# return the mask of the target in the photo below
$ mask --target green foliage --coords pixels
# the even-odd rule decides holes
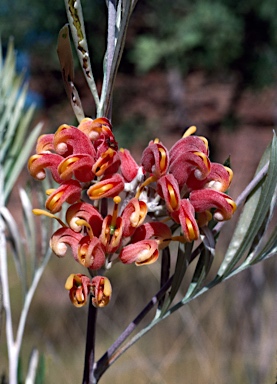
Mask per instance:
[[[163,68],[172,67],[177,67],[184,73],[197,69],[205,70],[213,74],[224,73],[240,73],[246,85],[250,83],[260,85],[272,81],[275,71],[277,36],[276,6],[274,0],[267,0],[263,3],[250,0],[242,3],[222,0],[212,1],[197,0],[193,2],[185,1],[166,2],[162,0],[153,2],[147,1],[143,3],[145,15],[143,33],[135,39],[133,49],[129,55],[139,72],[146,72],[158,66]]]
[[[9,46],[5,62],[3,62],[1,46],[0,49],[0,163],[4,186],[4,201],[7,201],[14,184],[26,162],[32,148],[41,129],[41,124],[37,125],[30,134],[28,133],[34,110],[34,105],[25,110],[25,104],[27,92],[27,84],[23,82],[23,76],[16,73],[16,57],[12,40],[10,40]]]
[[[153,29],[154,36],[147,33],[137,38],[134,50],[131,55],[132,60],[136,63],[139,71],[147,71],[160,64],[167,66],[178,66],[182,71],[187,72],[192,68],[219,69],[229,65],[240,54],[241,48],[241,44],[242,24],[224,4],[209,2],[196,2],[185,11],[177,12],[180,7],[180,2],[167,7],[165,11],[160,1],[153,3],[151,11],[155,12],[158,21]],[[167,16],[163,15],[167,12]]]

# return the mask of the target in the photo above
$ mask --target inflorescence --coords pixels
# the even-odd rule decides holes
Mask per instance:
[[[52,177],[59,186],[55,189],[47,190],[46,210],[35,209],[33,213],[47,215],[59,221],[61,227],[51,235],[50,245],[54,253],[60,257],[65,256],[68,246],[72,250],[74,259],[90,271],[92,279],[82,274],[71,274],[67,280],[65,286],[74,305],[79,307],[85,304],[90,293],[94,306],[101,307],[107,305],[110,299],[112,290],[110,282],[106,276],[97,275],[117,261],[125,264],[134,263],[139,266],[155,262],[159,256],[159,251],[168,246],[172,241],[191,242],[199,238],[201,228],[207,225],[212,218],[218,221],[229,220],[237,207],[234,202],[226,193],[232,179],[232,172],[230,168],[210,161],[207,138],[193,135],[197,129],[191,126],[169,151],[158,139],[150,142],[143,152],[139,165],[127,149],[119,149],[113,133],[110,121],[104,117],[93,120],[89,118],[83,119],[77,128],[64,124],[53,134],[45,134],[38,138],[35,155],[31,156],[28,163],[29,172],[36,180],[44,180],[47,168],[51,173]],[[64,203],[68,203],[64,221],[55,215],[61,210]]]

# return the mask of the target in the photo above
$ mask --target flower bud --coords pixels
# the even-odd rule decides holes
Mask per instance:
[[[64,182],[55,190],[51,194],[48,199],[47,199],[45,204],[47,209],[52,213],[56,213],[60,211],[63,203],[66,202],[70,204],[72,204],[76,202],[76,201],[80,199],[81,195],[82,188],[78,181],[74,180],[70,180]]]
[[[69,292],[69,296],[72,303],[77,307],[81,307],[85,305],[87,301],[87,297],[89,292],[90,286],[91,285],[90,280],[87,276],[80,274],[71,274],[67,279],[65,284],[65,288],[70,291]]]
[[[138,266],[154,263],[158,258],[159,254],[158,246],[158,242],[155,240],[143,240],[137,242],[133,244],[128,245],[123,248],[119,256],[120,260],[125,264],[129,264],[134,262]]]
[[[110,177],[107,176],[103,179],[90,187],[87,192],[89,198],[93,200],[98,199],[100,199],[106,197],[114,197],[124,190],[124,181],[121,175],[117,174],[114,175]]]
[[[111,298],[112,293],[112,289],[111,284],[108,278],[106,277],[101,276],[97,276],[92,279],[91,286],[92,286],[91,290],[93,298],[92,299],[92,303],[95,307],[99,307],[101,308],[107,306]]]
[[[161,143],[152,141],[144,151],[142,155],[142,159],[141,162],[143,167],[145,171],[150,173],[159,178],[167,172],[169,159],[168,150]]]

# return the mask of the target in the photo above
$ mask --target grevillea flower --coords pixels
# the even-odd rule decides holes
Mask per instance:
[[[92,279],[91,285],[92,299],[92,304],[96,307],[105,307],[109,302],[111,298],[112,293],[112,289],[111,284],[108,278],[103,276],[97,276]]]
[[[191,242],[198,239],[199,235],[199,228],[195,218],[195,210],[189,199],[182,199],[181,202],[179,210],[176,211],[171,214],[171,216],[176,222],[181,224],[182,229],[184,238],[186,242]]]
[[[221,192],[225,192],[229,187],[233,177],[233,173],[231,169],[221,164],[215,163],[211,163],[210,172],[206,178],[202,180],[196,178],[193,173],[190,176],[187,181],[187,185],[190,190],[198,190],[202,189],[207,188],[213,189]]]
[[[96,236],[91,237],[88,235],[82,237],[78,244],[77,255],[77,260],[80,264],[89,269],[94,270],[98,270],[104,265],[105,261],[105,256],[104,247],[100,240]]]
[[[69,296],[72,303],[77,307],[81,307],[85,305],[87,301],[88,293],[89,295],[91,283],[89,278],[87,276],[80,274],[71,274],[67,279],[65,284],[65,288],[70,291],[69,292]]]
[[[157,139],[151,141],[142,153],[141,164],[137,164],[130,152],[125,149],[119,149],[113,133],[110,121],[105,116],[96,119],[84,118],[77,127],[62,124],[54,134],[41,135],[38,139],[36,147],[36,154],[29,158],[28,169],[32,176],[38,180],[43,180],[48,172],[59,185],[56,189],[47,190],[48,197],[45,204],[48,211],[35,210],[35,214],[43,214],[57,220],[61,226],[51,237],[50,245],[54,253],[59,257],[64,257],[68,250],[72,253],[74,259],[96,276],[91,279],[82,274],[71,274],[66,283],[70,298],[74,305],[79,307],[85,304],[90,294],[95,307],[104,307],[110,302],[112,290],[110,281],[106,277],[96,275],[112,265],[114,261],[120,261],[124,264],[134,263],[138,266],[155,263],[159,256],[159,252],[170,245],[171,241],[192,242],[198,239],[203,228],[213,218],[218,221],[231,219],[236,207],[234,201],[226,194],[232,179],[232,171],[220,164],[211,162],[209,158],[208,142],[205,138],[194,135],[196,128],[192,126],[169,150]],[[54,215],[62,209],[67,204],[65,222]]]
[[[168,151],[164,145],[157,140],[150,142],[147,148],[143,151],[141,162],[146,172],[148,172],[158,178],[165,174],[167,172],[169,160]]]
[[[157,192],[165,201],[166,207],[169,212],[173,212],[179,209],[180,205],[181,198],[178,183],[174,176],[172,174],[168,174],[163,176],[157,181]]]
[[[143,201],[138,200],[137,198],[134,198],[129,201],[122,214],[122,216],[124,227],[123,232],[123,236],[127,237],[132,235],[136,229],[137,228],[143,223],[146,217],[148,209],[147,208],[147,204]]]
[[[116,219],[113,219],[112,215],[107,215],[109,216],[106,216],[103,222],[102,231],[100,236],[100,240],[104,246],[105,247],[105,251],[107,254],[111,254],[117,251],[121,245],[123,228],[123,222],[121,217],[116,217]]]
[[[139,167],[138,165],[132,156],[129,150],[121,148],[118,153],[121,161],[121,173],[123,177],[126,182],[131,182],[136,176],[138,172]]]
[[[85,225],[88,229],[88,225],[89,226],[94,236],[99,237],[102,229],[103,218],[97,209],[90,204],[84,202],[80,202],[73,204],[67,209],[66,216],[66,220],[70,228],[76,232],[80,232]]]
[[[159,254],[158,246],[158,242],[155,240],[142,240],[135,243],[125,246],[122,250],[119,256],[120,260],[125,264],[135,263],[138,266],[154,263],[158,258]]]
[[[101,199],[107,197],[114,197],[124,190],[124,180],[122,176],[118,174],[115,174],[111,176],[110,175],[105,177],[100,181],[91,186],[87,191],[88,197],[93,200],[97,199]]]
[[[53,143],[54,149],[57,153],[64,156],[68,156],[72,154],[86,154],[95,159],[96,153],[95,149],[86,134],[79,130],[74,127],[63,124],[58,129],[54,135],[53,139]]]
[[[204,189],[202,190],[196,190],[191,192],[190,197],[190,201],[194,208],[196,212],[204,212],[211,209],[215,208],[214,218],[219,221],[225,220],[229,220],[232,216],[236,209],[236,205],[232,199],[227,195],[223,193],[210,189]]]
[[[64,181],[57,189],[51,191],[51,193],[46,202],[46,208],[52,213],[56,213],[60,211],[63,203],[66,202],[70,204],[72,204],[79,200],[81,196],[81,192],[82,190],[81,186],[79,182],[75,180]]]
[[[79,242],[83,237],[84,236],[80,233],[75,232],[71,229],[67,227],[63,227],[54,232],[54,233],[51,237],[50,242],[50,246],[52,250],[58,257],[62,257],[66,254],[68,245],[71,248],[73,255],[76,260],[78,260],[78,246]]]
[[[45,169],[49,169],[51,173],[54,180],[58,183],[62,182],[63,180],[61,178],[57,169],[59,165],[63,160],[63,157],[57,154],[49,153],[40,153],[42,154],[38,154],[31,156],[28,162],[28,168],[29,172],[32,176],[33,177],[38,180],[42,180],[45,179],[46,175]]]
[[[170,243],[172,235],[171,232],[170,228],[164,223],[160,222],[148,222],[144,224],[143,224],[139,227],[136,230],[131,239],[132,243],[136,243],[139,241],[147,239],[147,240],[151,239],[155,239],[158,245],[158,249],[160,250],[165,248]]]

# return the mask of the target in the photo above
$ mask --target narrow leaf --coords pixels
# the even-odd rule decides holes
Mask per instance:
[[[65,89],[76,117],[79,122],[85,117],[81,101],[77,90],[74,84],[74,72],[73,59],[70,41],[69,34],[69,28],[66,24],[60,31],[58,37],[57,51],[61,67],[62,76]]]
[[[4,192],[5,201],[7,201],[11,191],[22,169],[25,165],[32,149],[42,128],[42,123],[36,124],[36,126],[28,136],[26,140],[26,136],[23,141],[22,139],[21,145],[24,146],[24,150],[18,150],[17,156],[14,160],[14,162],[7,179],[5,183],[5,187]]]
[[[121,13],[122,20],[121,21],[115,48],[113,58],[112,64],[110,70],[109,78],[107,80],[107,88],[102,90],[101,99],[101,106],[100,111],[105,115],[109,112],[110,107],[114,85],[116,76],[121,59],[124,48],[126,38],[127,30],[131,14],[133,9],[131,1],[128,1],[123,9],[116,11]]]
[[[192,297],[198,292],[201,287],[204,280],[208,274],[212,265],[215,253],[215,241],[210,228],[201,229],[206,234],[202,238],[204,245],[204,247],[199,257],[191,283],[188,288],[188,290],[185,296],[187,298]]]
[[[91,67],[90,58],[86,37],[82,9],[81,4],[81,0],[65,0],[65,5],[69,23],[73,39],[77,53],[82,69],[89,87],[94,98],[97,109],[99,104],[99,98],[95,81],[93,75]]]
[[[169,278],[170,274],[170,251],[169,247],[166,247],[162,252],[161,270],[160,287],[161,289],[162,288]],[[163,305],[165,297],[164,295],[159,301],[158,305],[158,309],[161,309]]]
[[[179,289],[182,282],[188,266],[189,262],[188,262],[193,245],[193,243],[186,243],[185,245],[181,243],[179,243],[177,258],[175,268],[174,274],[172,282],[171,289],[169,295],[165,300],[164,304],[162,308],[160,316],[162,317],[166,311],[167,311],[175,297]]]
[[[241,215],[232,239],[230,243],[224,259],[218,272],[218,276],[222,278],[226,277],[231,272],[234,267],[245,254],[246,252],[251,246],[258,232],[261,227],[269,209],[274,193],[276,187],[277,173],[277,154],[276,135],[274,134],[270,151],[266,151],[265,155],[260,162],[259,169],[265,164],[269,154],[269,166],[267,175],[254,191],[246,203],[243,211]]]
[[[32,211],[32,205],[30,200],[25,190],[21,188],[19,191],[21,203],[23,214],[23,227],[25,232],[25,236],[28,240],[27,245],[28,249],[28,253],[31,257],[32,277],[32,279],[36,268],[36,230],[34,218],[34,215]]]
[[[21,241],[21,237],[16,223],[13,217],[7,208],[3,206],[3,207],[0,208],[0,213],[2,216],[4,220],[6,226],[9,232],[9,235],[8,240],[10,240],[11,247],[15,265],[17,273],[21,281],[26,283],[24,273],[25,275],[25,271],[23,269],[22,261],[25,257],[23,253],[23,249]],[[24,283],[25,287],[27,286]]]

